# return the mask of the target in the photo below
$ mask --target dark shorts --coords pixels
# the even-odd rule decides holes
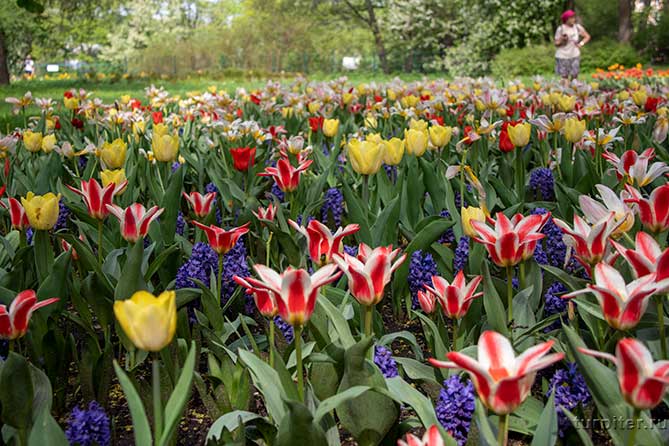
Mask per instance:
[[[562,58],[556,58],[556,74],[561,77],[566,77],[570,76],[574,77],[578,76],[580,68],[580,57],[566,59]]]

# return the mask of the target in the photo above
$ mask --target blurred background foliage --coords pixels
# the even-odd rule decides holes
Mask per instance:
[[[583,68],[592,69],[616,63],[626,64],[643,63],[667,64],[669,57],[669,0],[275,0],[41,0],[39,9],[25,8],[25,1],[4,0],[0,13],[0,72],[5,59],[9,73],[20,75],[23,61],[28,54],[34,56],[41,74],[46,63],[68,64],[71,71],[122,76],[181,78],[194,75],[233,76],[248,73],[330,73],[342,71],[342,57],[360,57],[359,69],[365,71],[443,73],[450,76],[474,76],[492,74],[503,77],[550,73],[553,68],[553,48],[551,40],[561,12],[568,7],[574,8],[594,41],[584,52]]]

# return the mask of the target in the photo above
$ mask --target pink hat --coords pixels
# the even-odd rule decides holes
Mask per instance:
[[[570,18],[576,15],[576,13],[572,10],[567,10],[561,15],[561,19],[563,23],[567,21]]]

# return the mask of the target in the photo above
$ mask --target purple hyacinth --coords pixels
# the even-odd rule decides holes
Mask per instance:
[[[84,157],[85,156],[80,156],[77,161],[78,165],[78,168],[83,171],[86,167],[88,162],[88,158]]]
[[[455,240],[455,236],[454,231],[452,227],[450,227],[444,232],[438,240],[438,243],[447,244],[452,244]],[[451,219],[450,211],[446,210],[442,210],[439,215],[443,218]]]
[[[71,212],[68,207],[64,204],[62,200],[59,203],[59,213],[57,221],[54,227],[54,231],[58,231],[61,230],[66,229],[70,218]]]
[[[217,205],[217,201],[220,196],[219,190],[213,182],[209,182],[205,187],[205,193],[210,193],[214,192],[218,194],[216,199],[212,202],[212,206],[214,206],[216,214],[215,216],[217,224],[219,227],[222,223],[221,207]]]
[[[376,345],[374,352],[374,362],[380,370],[385,378],[390,378],[395,377],[399,375],[398,371],[398,367],[396,362],[392,356],[392,352],[386,347],[381,345]]]
[[[543,244],[542,249],[546,256],[546,259],[549,265],[560,268],[564,267],[566,257],[567,249],[566,245],[563,240],[563,232],[554,222],[551,216],[543,227],[541,232],[546,236],[539,244]],[[575,272],[579,267],[573,257],[567,265],[567,272]],[[543,208],[536,208],[531,211],[531,215],[545,215],[548,211]]]
[[[184,234],[186,222],[183,214],[182,211],[178,211],[176,222],[176,232],[178,235],[183,236]]]
[[[549,264],[548,257],[541,243],[537,243],[533,256],[536,261],[539,265],[547,265]]]
[[[26,239],[27,245],[31,245],[33,244],[33,240],[34,232],[32,228],[27,228],[26,231]]]
[[[413,308],[418,308],[417,292],[422,289],[425,284],[431,284],[431,279],[433,275],[437,275],[437,265],[430,253],[423,253],[420,249],[412,253],[407,280],[408,280],[410,292],[411,292]]]
[[[178,170],[181,165],[178,161],[176,161],[172,163],[171,168],[171,172],[174,173]]]
[[[344,249],[343,247],[344,253],[345,253],[351,256],[356,257],[357,257],[358,251],[358,246],[354,245],[344,245]]]
[[[442,426],[457,442],[461,446],[466,443],[473,413],[475,409],[475,403],[474,388],[472,382],[468,379],[464,385],[459,375],[454,375],[443,382],[443,387],[440,392],[438,400],[435,408],[436,415],[438,420]]]
[[[393,166],[384,164],[383,167],[389,180],[394,184],[395,184],[397,180],[398,172],[397,166]]]
[[[454,273],[463,270],[467,265],[469,257],[470,238],[466,236],[462,236],[459,240],[456,249],[454,253],[453,266]]]
[[[283,202],[285,198],[285,194],[276,183],[273,183],[273,184],[270,191],[270,195],[272,195],[277,198],[278,202]]]
[[[221,301],[224,305],[232,295],[238,287],[232,278],[236,275],[243,277],[251,276],[248,264],[247,257],[247,253],[244,242],[244,237],[241,237],[230,251],[224,256],[223,263]],[[244,307],[247,314],[251,314],[254,309],[254,304],[251,294],[242,293],[245,297]],[[214,268],[217,272],[218,267]]]
[[[546,317],[556,314],[565,312],[567,308],[567,300],[561,298],[560,296],[564,294],[568,291],[565,285],[560,282],[555,282],[549,286],[544,295],[545,304],[544,309],[544,313]]]
[[[321,209],[321,221],[326,224],[328,223],[330,215],[335,227],[340,227],[342,223],[342,219],[344,203],[344,197],[342,192],[336,188],[331,188],[326,191],[323,205]]]
[[[461,198],[459,190],[458,190],[454,192],[454,200],[456,208],[466,207],[469,205],[468,204],[465,198],[464,203],[461,202]],[[466,190],[469,192],[472,192],[472,188],[471,184],[468,183],[466,186]]]
[[[535,199],[546,201],[555,201],[554,180],[553,173],[551,169],[545,167],[541,167],[533,170],[530,175],[529,186],[534,195]]]
[[[571,425],[570,421],[559,407],[561,406],[570,411],[572,411],[579,406],[583,407],[591,401],[591,396],[583,376],[578,370],[575,363],[568,363],[566,368],[558,369],[551,378],[549,388],[547,392],[546,397],[550,396],[554,388],[555,394],[555,404],[558,417],[558,428],[559,436],[562,438]]]
[[[292,326],[283,320],[279,315],[274,318],[274,323],[278,329],[279,329],[287,343],[292,343],[294,340],[294,330]]]
[[[95,401],[91,401],[87,408],[83,409],[77,406],[72,411],[67,423],[67,427],[65,431],[66,438],[71,445],[86,446],[109,446],[111,437],[110,424],[109,417],[101,406]]]

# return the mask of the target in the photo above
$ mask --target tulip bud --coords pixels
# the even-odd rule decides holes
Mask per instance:
[[[525,122],[512,125],[508,125],[508,136],[512,143],[516,147],[525,147],[529,143],[531,131],[531,124],[527,122]]]
[[[117,169],[122,168],[125,162],[127,149],[127,144],[122,139],[118,138],[110,143],[108,142],[104,142],[99,150],[99,155],[106,168],[111,169]]]
[[[404,140],[394,137],[389,140],[382,142],[384,149],[384,163],[387,165],[398,165],[401,161],[403,157],[405,149],[405,144]]]
[[[422,156],[425,152],[427,148],[428,138],[427,132],[413,129],[406,129],[405,132],[405,138],[406,150],[409,154],[417,156]]]
[[[429,127],[429,133],[430,141],[433,146],[437,148],[441,148],[449,144],[452,136],[452,127],[447,127],[439,125]]]
[[[27,129],[23,134],[23,139],[24,145],[27,150],[31,152],[37,152],[41,150],[42,142],[42,132],[33,132]]]
[[[154,131],[152,139],[152,149],[155,159],[162,162],[174,162],[177,157],[179,149],[179,139],[178,135],[169,133],[167,127],[163,124],[154,125]]]
[[[113,183],[116,185],[120,185],[126,180],[125,169],[117,169],[115,170],[102,170],[100,173],[100,177],[104,188],[110,184]],[[121,195],[125,190],[127,186],[121,190],[114,195]]]
[[[43,137],[41,144],[41,148],[44,153],[50,153],[54,148],[56,144],[56,137],[53,133]]]
[[[337,135],[339,127],[339,119],[324,119],[323,124],[322,131],[325,136],[331,138]]]
[[[476,237],[478,233],[473,227],[471,223],[473,221],[482,221],[482,222],[486,220],[486,216],[484,212],[481,208],[469,206],[466,208],[461,208],[461,216],[463,231],[468,237]]]
[[[125,334],[138,349],[151,352],[158,352],[168,345],[174,337],[176,329],[176,295],[174,291],[166,291],[157,296],[145,291],[137,291],[130,299],[114,301],[114,313]]]
[[[586,129],[586,122],[577,118],[567,118],[564,122],[564,135],[567,140],[572,143],[575,143],[581,140]]]
[[[364,141],[362,142],[356,139],[352,139],[348,145],[348,154],[353,170],[362,175],[370,175],[375,173],[380,169],[384,154],[382,144],[370,141]]]

